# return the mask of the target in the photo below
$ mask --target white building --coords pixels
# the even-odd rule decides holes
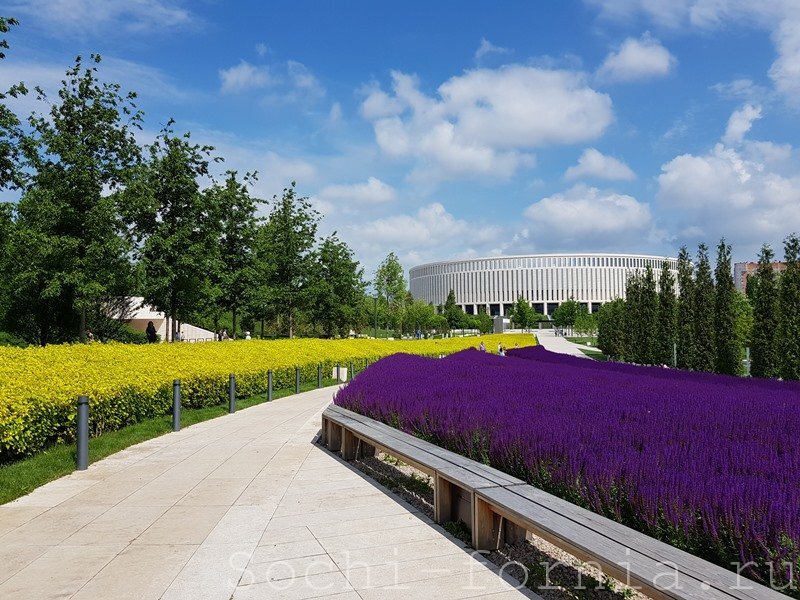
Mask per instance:
[[[623,254],[582,253],[578,254],[545,254],[481,258],[431,263],[411,268],[409,274],[410,290],[414,298],[438,305],[444,304],[450,289],[454,291],[457,303],[468,314],[476,314],[482,305],[490,315],[505,315],[519,297],[523,297],[539,313],[551,315],[559,304],[573,298],[594,313],[602,303],[625,297],[626,282],[631,273],[644,272],[648,264],[654,271],[657,280],[663,261],[667,261],[673,276],[677,277],[677,258]]]
[[[148,322],[152,321],[157,333],[162,341],[167,341],[167,322],[164,313],[156,311],[150,306],[144,303],[143,297],[130,297],[131,315],[125,320],[133,329],[145,332]],[[181,323],[180,328],[181,340],[194,342],[195,341],[212,341],[214,338],[214,332],[198,327],[189,324]]]

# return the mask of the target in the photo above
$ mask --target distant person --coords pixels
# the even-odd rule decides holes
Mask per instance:
[[[499,344],[498,349],[498,355],[501,356],[505,356],[505,349],[502,344]]]
[[[249,331],[245,331],[245,340],[251,340],[251,335]]]
[[[224,341],[229,340],[230,338],[226,328],[222,330],[221,339]]]
[[[146,329],[146,333],[148,341],[148,343],[156,343],[157,337],[156,329],[152,321],[149,321]]]
[[[91,330],[87,329],[86,332],[86,339],[87,343],[93,342],[95,338],[94,339],[94,335]]]
[[[483,341],[481,341],[478,349],[482,352],[486,352],[486,347]]]

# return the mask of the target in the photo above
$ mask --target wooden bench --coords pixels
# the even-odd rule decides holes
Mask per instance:
[[[526,484],[521,480],[351,411],[332,405],[323,412],[321,442],[334,452],[340,452],[345,461],[370,456],[378,450],[395,457],[431,476],[434,484],[434,520],[439,523],[460,520],[471,528],[473,548],[482,551],[495,550],[504,544],[521,541],[531,534],[540,537],[624,583],[641,589],[646,595],[658,600],[694,599],[701,600],[786,600],[787,596],[641,533]]]

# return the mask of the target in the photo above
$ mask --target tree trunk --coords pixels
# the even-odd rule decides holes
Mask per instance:
[[[232,310],[232,338],[236,340],[237,322],[237,311],[235,307]]]
[[[86,309],[85,305],[82,305],[80,311],[79,334],[79,339],[81,343],[85,343],[86,339]]]
[[[264,339],[265,321],[265,319],[262,315],[261,322],[261,338]]]

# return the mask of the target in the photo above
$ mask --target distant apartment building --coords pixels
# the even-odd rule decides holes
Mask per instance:
[[[758,262],[740,262],[734,264],[734,280],[737,290],[743,293],[746,293],[747,278],[758,270]],[[785,270],[786,264],[782,262],[773,262],[771,264],[774,272],[779,273]]]

